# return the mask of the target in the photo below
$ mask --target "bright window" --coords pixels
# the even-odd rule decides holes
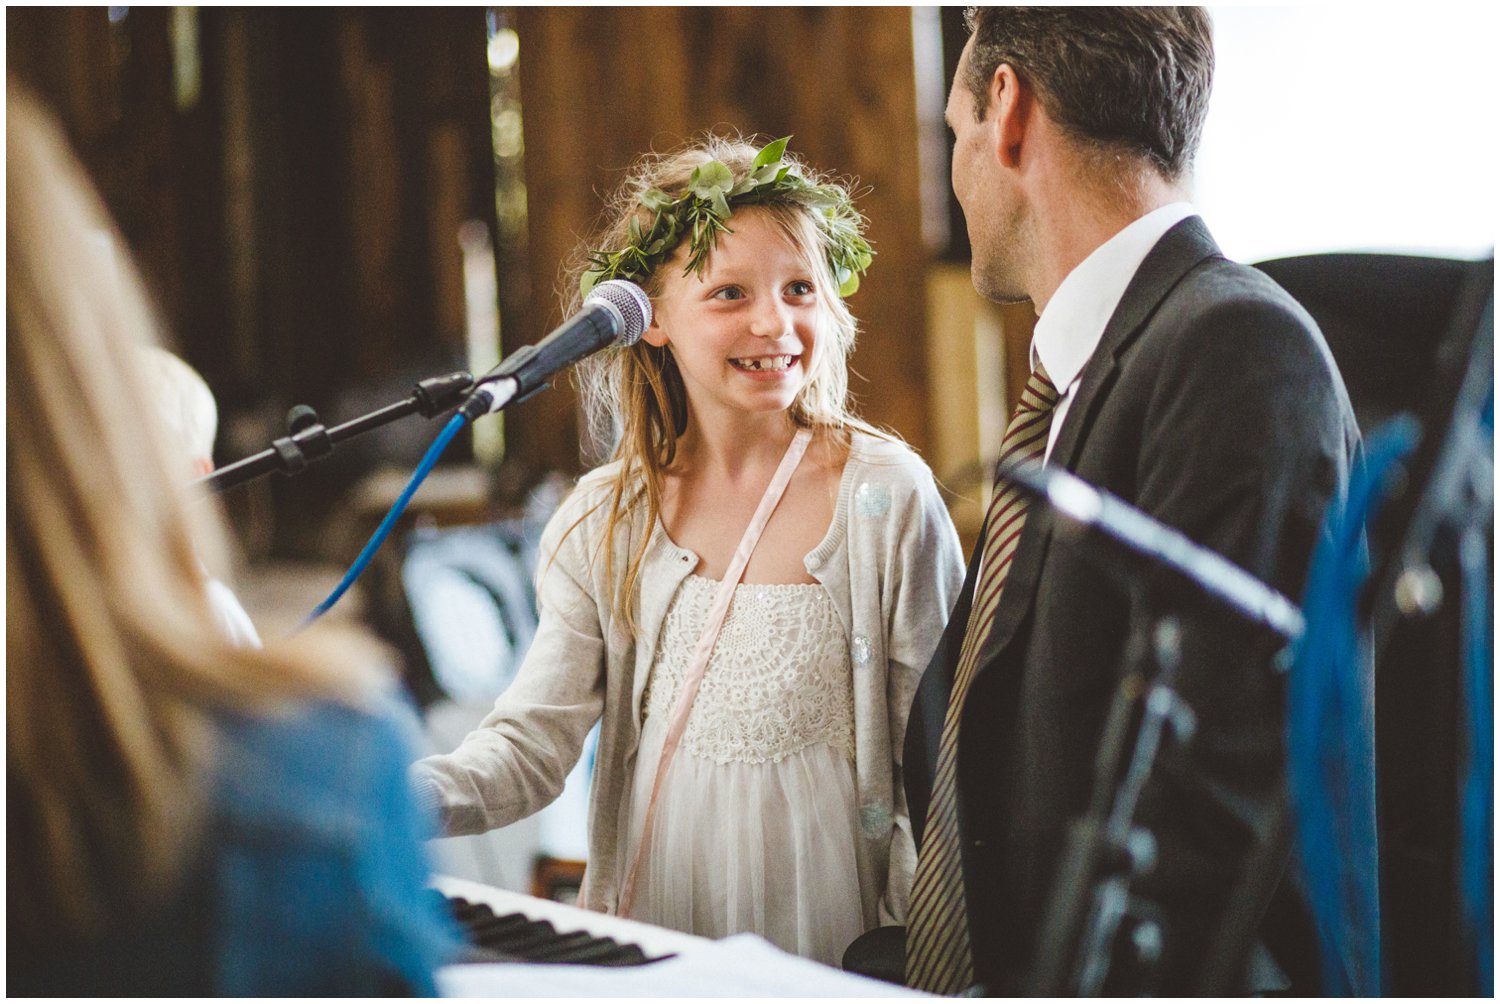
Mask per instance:
[[[1247,261],[1335,250],[1381,250],[1475,257],[1490,252],[1496,233],[1497,128],[1493,58],[1495,17],[1488,5],[1213,7],[1217,64],[1214,92],[1197,163],[1195,201],[1228,256]]]

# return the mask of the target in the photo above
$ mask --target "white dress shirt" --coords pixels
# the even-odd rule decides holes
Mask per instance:
[[[1188,202],[1175,202],[1159,208],[1134,221],[1096,249],[1067,275],[1047,304],[1035,326],[1031,350],[1031,369],[1040,360],[1059,393],[1051,424],[1045,459],[1049,459],[1078,386],[1083,368],[1095,350],[1126,289],[1149,252],[1172,227],[1195,212]]]

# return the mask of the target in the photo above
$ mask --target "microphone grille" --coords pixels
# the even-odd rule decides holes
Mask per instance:
[[[627,280],[611,279],[597,284],[590,292],[585,302],[600,300],[610,304],[618,310],[623,320],[623,328],[613,344],[620,347],[630,346],[638,341],[652,320],[652,306],[649,298],[640,286]]]

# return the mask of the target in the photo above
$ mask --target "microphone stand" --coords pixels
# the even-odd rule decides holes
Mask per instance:
[[[274,471],[295,475],[310,463],[329,454],[338,442],[416,412],[430,418],[458,404],[465,424],[529,398],[547,387],[546,378],[578,360],[611,344],[634,344],[651,321],[651,303],[643,289],[631,282],[614,278],[600,283],[585,300],[584,309],[537,343],[510,354],[490,372],[476,381],[469,373],[461,371],[420,381],[409,398],[332,429],[325,428],[312,408],[296,405],[288,415],[288,436],[274,440],[270,449],[225,467],[195,482],[219,492]]]
[[[288,435],[274,440],[270,448],[221,468],[193,482],[219,493],[273,472],[293,475],[305,470],[309,464],[328,456],[338,443],[413,414],[431,418],[461,403],[476,382],[467,371],[456,372],[419,381],[408,398],[332,428],[327,428],[320,420],[315,410],[305,405],[295,405],[287,415]]]
[[[1133,822],[1141,795],[1164,748],[1189,742],[1196,728],[1196,716],[1174,689],[1180,658],[1181,628],[1177,618],[1156,609],[1149,584],[1137,580],[1133,590],[1138,608],[1145,611],[1127,644],[1126,671],[1116,689],[1095,761],[1094,784],[1087,813],[1071,825],[1041,928],[1037,960],[1022,989],[1027,996],[1098,996],[1110,972],[1119,933],[1127,924],[1140,991],[1150,993],[1163,950],[1162,926],[1151,905],[1130,895],[1132,881],[1150,872],[1156,864],[1155,836]],[[1096,532],[1145,562],[1149,569],[1189,583],[1246,621],[1266,629],[1283,642],[1301,636],[1302,614],[1290,601],[1227,560],[1074,475],[1031,462],[1002,469],[1000,477],[1043,501],[1075,529]],[[1238,945],[1227,947],[1231,956],[1241,956]],[[1218,938],[1213,955],[1225,952]],[[1133,744],[1127,745],[1136,716]]]
[[[1132,880],[1149,872],[1157,860],[1154,835],[1133,823],[1135,808],[1161,747],[1168,742],[1187,743],[1195,727],[1195,715],[1171,688],[1179,662],[1179,624],[1174,617],[1153,615],[1132,634],[1127,662],[1130,668],[1116,689],[1095,764],[1094,785],[1088,812],[1070,826],[1062,861],[1042,925],[1038,959],[1023,993],[1028,996],[1098,996],[1108,975],[1117,932],[1128,919],[1136,920],[1132,940],[1143,973],[1161,958],[1161,926],[1129,895]],[[1122,780],[1116,785],[1136,708],[1145,702]]]

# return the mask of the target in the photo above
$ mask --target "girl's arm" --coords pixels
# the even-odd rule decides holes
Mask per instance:
[[[903,924],[917,856],[905,795],[902,762],[906,723],[916,689],[938,643],[963,583],[965,567],[959,538],[929,470],[923,465],[918,473],[910,507],[898,531],[889,583],[893,594],[886,649],[888,661],[887,696],[893,764],[893,828],[886,890],[880,905],[880,924]]]
[[[501,827],[539,811],[559,795],[568,774],[579,758],[588,733],[603,711],[605,688],[605,645],[591,580],[586,526],[574,526],[579,508],[565,504],[548,524],[540,547],[538,589],[539,628],[514,681],[496,702],[491,712],[452,754],[424,758],[411,769],[418,798],[436,809],[446,835],[468,835]]]

